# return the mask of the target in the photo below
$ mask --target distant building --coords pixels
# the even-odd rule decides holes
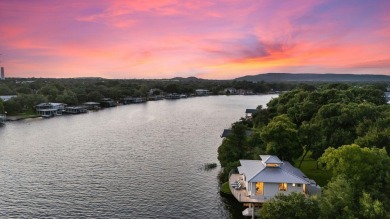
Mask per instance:
[[[228,88],[224,89],[224,93],[228,95],[232,95],[237,94],[237,90],[236,89],[231,87],[232,88]]]
[[[4,67],[1,67],[1,80],[5,80],[5,78]]]
[[[384,92],[385,97],[388,104],[390,104],[390,92]]]
[[[60,115],[65,111],[66,104],[62,103],[41,103],[35,106],[37,114],[43,117],[50,117]]]
[[[0,99],[4,102],[5,102],[11,99],[12,98],[17,97],[17,95],[2,95],[1,97],[0,95]]]
[[[198,96],[205,96],[209,95],[209,90],[203,89],[196,89],[195,91]]]

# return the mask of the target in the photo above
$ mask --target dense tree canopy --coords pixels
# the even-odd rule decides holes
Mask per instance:
[[[117,101],[125,97],[147,97],[149,89],[159,89],[163,92],[167,93],[190,94],[194,94],[196,89],[207,89],[213,94],[221,94],[225,88],[245,89],[250,90],[256,93],[266,93],[275,90],[283,89],[288,90],[296,86],[296,84],[268,83],[262,82],[256,83],[245,81],[232,81],[226,80],[222,81],[214,80],[206,80],[194,78],[179,78],[163,80],[124,80],[114,79],[92,78],[62,79],[34,78],[25,79],[22,78],[18,79],[9,79],[0,81],[0,95],[35,95],[43,96],[47,101],[54,102],[62,102],[71,105],[76,105],[88,101],[100,102],[102,98],[110,98]],[[25,110],[24,104],[17,102],[11,102],[5,106],[7,112],[11,114],[16,114]],[[34,106],[27,106],[28,109]]]
[[[308,154],[319,162],[319,167],[332,172],[333,176],[323,190],[321,197],[305,199],[296,195],[286,196],[278,196],[270,202],[265,203],[260,213],[262,218],[390,218],[390,160],[389,156],[390,148],[390,106],[386,103],[383,92],[385,87],[381,85],[362,85],[356,86],[348,84],[327,84],[319,87],[307,86],[301,86],[294,90],[282,94],[270,101],[266,107],[260,106],[250,122],[241,119],[240,123],[257,134],[245,139],[253,144],[252,148],[258,148],[251,151],[256,160],[260,153],[277,155],[283,160],[292,161],[302,155],[302,160]],[[302,215],[302,200],[312,200],[312,206],[305,206],[309,209],[317,209],[317,215]],[[237,164],[237,160],[250,156],[244,152],[240,152],[228,162]],[[221,145],[219,153],[226,153]]]
[[[297,130],[296,125],[291,121],[287,115],[284,114],[279,116],[274,117],[268,124],[268,125],[263,128],[261,132],[261,136],[262,140],[266,143],[265,148],[266,146],[266,153],[268,154],[277,155],[280,159],[292,162],[294,158],[298,158],[302,153],[302,146],[301,148],[298,141]]]
[[[318,217],[319,209],[318,202],[315,197],[310,198],[306,198],[303,194],[294,192],[289,195],[278,194],[278,195],[268,202],[265,202],[263,206],[260,210],[260,218],[263,219],[306,219],[308,218],[313,219]]]

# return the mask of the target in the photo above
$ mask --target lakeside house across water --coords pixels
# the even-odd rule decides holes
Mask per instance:
[[[70,114],[74,114],[87,113],[87,109],[83,106],[68,106],[70,107],[65,107],[65,109],[64,113]]]
[[[102,107],[100,107],[100,103],[96,102],[87,102],[83,103],[83,105],[86,109],[91,110],[98,110]]]
[[[203,89],[196,89],[195,92],[198,96],[205,96],[209,95],[209,90]]]
[[[43,117],[50,117],[60,115],[64,112],[66,105],[67,104],[61,103],[54,103],[48,102],[50,103],[41,103],[35,106],[37,114]]]

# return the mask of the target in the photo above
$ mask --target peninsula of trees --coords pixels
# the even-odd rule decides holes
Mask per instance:
[[[239,165],[239,159],[258,159],[259,154],[269,154],[276,155],[283,160],[289,161],[300,167],[304,161],[310,159],[314,165],[308,169],[304,170],[307,176],[316,180],[323,188],[322,196],[306,198],[300,194],[285,196],[281,195],[270,201],[265,203],[260,212],[261,218],[389,218],[390,212],[390,145],[390,105],[386,104],[384,93],[386,87],[381,85],[326,84],[319,86],[303,85],[296,89],[282,94],[268,103],[267,107],[259,106],[256,113],[250,119],[244,118],[232,125],[232,133],[224,139],[218,150],[218,158],[223,168],[220,176],[222,180],[226,181],[229,173]],[[252,134],[248,136],[247,130],[251,130]]]

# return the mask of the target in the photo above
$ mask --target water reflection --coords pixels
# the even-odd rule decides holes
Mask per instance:
[[[272,96],[266,96],[223,96],[192,98],[176,101],[165,101],[149,102],[144,104],[123,106],[76,116],[65,116],[48,119],[35,119],[9,123],[0,129],[0,207],[0,218],[40,218],[44,217],[97,218],[241,218],[241,208],[236,208],[239,204],[233,199],[219,196],[218,168],[206,172],[198,168],[207,163],[219,163],[217,159],[217,149],[221,142],[220,135],[223,129],[229,127],[231,123],[244,116],[245,108],[252,108],[267,103]]]

